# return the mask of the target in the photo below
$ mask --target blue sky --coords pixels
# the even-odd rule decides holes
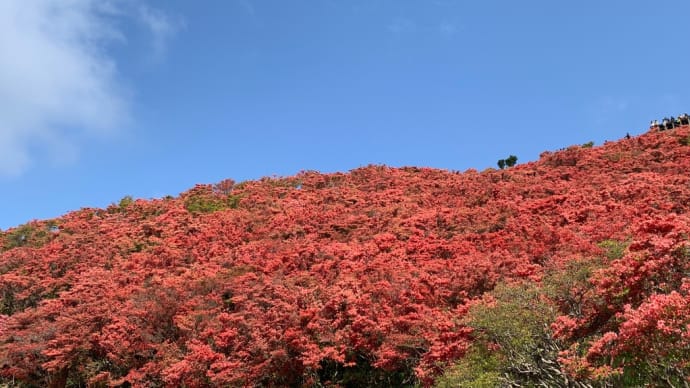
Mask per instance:
[[[4,0],[0,5],[0,229],[37,219],[51,218],[82,207],[104,207],[127,195],[144,198],[176,195],[198,183],[213,183],[229,177],[238,181],[274,175],[292,175],[302,170],[345,171],[369,164],[412,165],[458,170],[494,168],[497,160],[514,153],[523,162],[537,159],[540,152],[592,141],[598,144],[645,131],[650,120],[690,110],[690,48],[690,3],[683,1],[578,1],[324,0],[111,1],[93,0]]]

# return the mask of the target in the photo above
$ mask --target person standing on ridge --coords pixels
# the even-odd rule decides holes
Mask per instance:
[[[679,117],[680,121],[680,125],[689,125],[690,123],[690,116],[686,113],[684,113]]]
[[[662,121],[660,126],[660,130],[665,130],[668,125],[668,118],[666,117],[664,117]]]

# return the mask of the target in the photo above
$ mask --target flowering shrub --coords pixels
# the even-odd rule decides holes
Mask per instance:
[[[588,279],[593,296],[586,299],[593,302],[580,314],[569,314],[558,318],[552,326],[558,337],[566,340],[572,345],[562,353],[560,359],[571,375],[613,384],[636,385],[646,385],[662,381],[671,386],[684,385],[690,375],[690,344],[687,331],[690,324],[690,311],[688,307],[690,284],[687,275],[690,268],[690,251],[688,247],[688,234],[690,227],[687,219],[672,216],[643,221],[637,228],[636,237],[623,256],[609,263],[607,267],[599,269]]]
[[[37,232],[16,245],[18,228],[1,233],[0,272],[0,385],[18,382],[27,386],[314,386],[431,385],[453,376],[454,365],[482,364],[479,374],[461,375],[481,382],[507,378],[517,383],[566,379],[583,384],[642,384],[661,381],[678,386],[688,377],[688,249],[690,197],[689,157],[679,140],[688,136],[687,126],[590,148],[576,147],[543,155],[542,159],[505,170],[453,172],[423,168],[362,167],[345,174],[301,173],[294,177],[198,186],[176,198],[130,201],[122,208],[82,209],[55,220],[56,232],[41,220],[30,224]],[[546,380],[538,380],[521,372],[526,366],[540,371]],[[523,327],[520,337],[507,337],[505,333]],[[525,354],[541,356],[545,361],[524,359]]]

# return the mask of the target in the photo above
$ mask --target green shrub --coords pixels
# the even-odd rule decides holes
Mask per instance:
[[[118,206],[120,210],[124,210],[132,204],[134,203],[134,200],[132,196],[128,195],[124,197],[119,201]]]
[[[229,208],[233,209],[237,209],[239,206],[240,201],[242,196],[238,195],[228,195],[226,202]]]
[[[517,162],[518,158],[514,155],[511,155],[507,158],[498,160],[497,164],[500,169],[503,169],[507,167],[513,167]]]
[[[225,205],[222,200],[205,198],[192,197],[185,202],[185,208],[189,211],[195,213],[208,213],[213,212],[224,209]]]
[[[574,317],[581,317],[585,309],[595,306],[602,306],[606,303],[597,292],[594,285],[590,280],[595,272],[600,270],[614,260],[621,259],[629,243],[624,241],[610,240],[604,240],[597,245],[604,251],[602,257],[585,258],[569,261],[561,268],[548,271],[542,282],[544,295],[557,305],[561,313]]]
[[[569,380],[557,360],[563,344],[552,337],[550,326],[557,316],[565,313],[571,316],[582,316],[583,309],[604,303],[590,281],[593,274],[611,261],[622,258],[629,243],[613,240],[605,240],[597,245],[604,251],[601,257],[569,261],[564,267],[546,273],[541,283],[500,284],[479,304],[472,306],[464,319],[466,325],[474,329],[475,341],[463,358],[445,372],[437,381],[437,387],[495,387],[499,386],[514,387],[520,386],[585,387],[591,382]]]
[[[241,195],[191,195],[185,201],[185,207],[189,212],[196,213],[210,213],[226,209],[234,209],[238,208],[241,199]]]
[[[615,240],[605,240],[597,244],[599,247],[605,251],[605,257],[610,261],[616,260],[622,258],[625,250],[628,246],[630,242],[623,242]]]
[[[464,358],[446,372],[438,381],[439,387],[484,387],[507,386],[538,386],[561,387],[567,386],[567,380],[557,361],[560,345],[552,338],[549,328],[550,323],[555,319],[557,311],[554,305],[544,298],[542,288],[536,284],[523,283],[512,285],[499,284],[483,303],[475,305],[470,309],[465,323],[475,330],[475,342]]]
[[[52,236],[51,231],[55,224],[53,223],[48,223],[47,226],[34,223],[28,223],[8,231],[3,235],[0,241],[2,243],[0,251],[4,251],[18,247],[27,246],[37,248],[42,246],[51,240]]]
[[[483,344],[473,344],[464,357],[448,370],[436,382],[436,387],[441,388],[453,388],[457,387],[474,388],[491,388],[501,386],[504,381],[502,374],[502,365],[507,361],[499,358],[501,354],[497,352],[492,352],[486,348]]]
[[[510,155],[505,161],[506,167],[513,167],[517,162],[518,158],[514,155]]]

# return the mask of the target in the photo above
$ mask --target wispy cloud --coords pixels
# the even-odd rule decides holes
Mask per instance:
[[[141,4],[138,8],[138,18],[151,33],[151,39],[153,59],[159,61],[165,56],[170,39],[184,26],[184,22],[180,19],[173,19],[168,15],[159,10],[148,7]]]
[[[106,135],[125,125],[130,119],[129,97],[114,60],[107,52],[110,44],[126,42],[126,38],[115,22],[120,18],[139,17],[150,29],[155,50],[165,51],[165,43],[173,31],[164,15],[151,9],[141,8],[140,15],[133,15],[132,6],[125,2],[115,2],[100,0],[37,0],[33,1],[15,0],[2,0],[0,4],[0,175],[18,175],[27,170],[34,159],[34,153],[47,151],[52,158],[59,161],[73,160],[78,153],[78,145],[84,138]]]

